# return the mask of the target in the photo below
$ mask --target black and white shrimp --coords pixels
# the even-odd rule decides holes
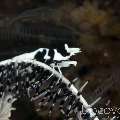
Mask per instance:
[[[40,48],[34,51],[35,52],[27,53],[23,54],[13,58],[16,59],[29,59],[33,60],[34,59],[41,62],[45,63],[50,66],[53,67],[57,67],[59,66],[60,68],[65,67],[70,67],[68,66],[72,65],[76,66],[77,62],[75,61],[71,61],[70,58],[76,54],[81,52],[80,48],[69,48],[67,44],[65,44],[64,52],[61,53],[56,49]]]
[[[46,48],[41,48],[35,51],[30,53],[26,53],[15,57],[14,58],[3,61],[0,62],[0,120],[9,120],[10,114],[12,109],[12,103],[19,98],[23,96],[27,96],[31,101],[39,100],[39,105],[42,104],[50,104],[49,110],[50,112],[53,110],[54,106],[59,106],[58,108],[64,115],[66,120],[73,119],[77,119],[79,120],[84,119],[88,119],[99,120],[98,118],[91,107],[82,96],[81,92],[86,85],[86,83],[82,86],[80,90],[78,91],[73,84],[74,82],[72,83],[66,78],[62,75],[62,73],[60,69],[62,67],[68,67],[71,65],[76,65],[77,63],[76,61],[72,61],[70,60],[71,56],[75,55],[75,54],[80,52],[80,48],[69,48],[67,44],[65,44],[65,48],[66,52],[68,55],[64,56],[55,49],[53,49],[53,53],[51,57],[50,54],[50,50]],[[82,107],[83,107],[85,112],[84,116],[81,115]],[[92,103],[95,104],[99,99]],[[58,71],[53,68],[57,67]],[[38,57],[39,55],[40,59],[38,61]]]

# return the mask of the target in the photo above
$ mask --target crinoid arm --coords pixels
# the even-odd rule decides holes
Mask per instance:
[[[45,104],[50,104],[50,112],[55,106],[59,106],[58,108],[64,115],[66,120],[72,117],[76,119],[81,110],[82,106],[85,108],[86,112],[87,112],[91,115],[89,117],[94,119],[95,120],[96,120],[95,115],[96,115],[83,97],[82,94],[78,95],[79,92],[71,82],[57,71],[52,69],[51,67],[41,62],[34,60],[27,60],[29,59],[23,60],[10,59],[0,63],[0,81],[1,87],[5,88],[4,89],[0,89],[1,90],[0,92],[2,96],[7,92],[7,93],[12,95],[12,101],[13,101],[22,96],[28,96],[31,101],[33,101],[38,100],[40,105],[40,103]],[[2,114],[2,112],[3,108],[0,112],[0,116],[6,115],[7,114]],[[10,116],[10,112],[7,112],[8,115],[6,116],[7,118]],[[54,73],[52,77],[50,79],[49,76],[53,73]],[[3,100],[1,96],[1,104]],[[29,91],[29,96],[28,93],[28,89]],[[11,104],[10,107],[12,108]],[[5,107],[7,106],[2,106]]]

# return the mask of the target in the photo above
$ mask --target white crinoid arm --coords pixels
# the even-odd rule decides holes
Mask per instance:
[[[13,95],[8,94],[4,94],[0,99],[0,120],[11,120],[9,119],[11,115],[11,111],[14,110],[16,109],[12,107],[13,102],[16,100],[16,99],[11,96]]]
[[[61,78],[63,83],[65,83],[68,88],[72,93],[74,95],[78,98],[79,98],[80,102],[84,105],[83,106],[86,110],[86,111],[90,113],[90,117],[93,118],[94,118],[96,114],[94,113],[92,108],[90,107],[92,106],[89,106],[85,99],[84,99],[82,95],[78,95],[78,91],[79,92],[75,87],[70,81],[58,72],[57,71],[53,69],[49,66],[41,62],[34,60],[28,60],[22,59],[24,60],[17,60],[19,61],[15,60],[15,61],[12,59],[7,60],[2,62],[0,62],[0,65],[4,65],[9,64],[12,62],[19,63],[23,62],[27,63],[31,63],[41,67],[47,70],[51,71],[51,73],[55,73],[53,74],[59,78],[60,76]],[[0,120],[10,120],[8,119],[7,118],[9,118],[10,114],[9,110],[10,111],[12,108],[11,109],[12,104],[7,103],[7,101],[6,96],[4,99],[4,96],[1,100],[1,102],[2,104],[0,105],[5,107],[1,107],[0,116]],[[6,118],[7,119],[2,119],[4,115],[6,115]],[[100,119],[95,118],[94,120],[97,120],[95,119],[99,120]]]
[[[90,113],[90,117],[93,118],[94,118],[96,114],[93,111],[93,110],[89,104],[88,106],[88,104],[85,99],[84,99],[82,95],[78,95],[78,91],[79,92],[71,82],[58,72],[51,67],[39,61],[36,61],[34,58],[34,57],[37,51],[38,52],[40,50],[42,49],[40,49],[35,52],[30,53],[26,53],[20,56],[17,56],[12,59],[11,59],[4,61],[0,62],[0,65],[4,65],[9,64],[12,62],[18,63],[20,62],[31,63],[41,67],[50,71],[59,78],[61,77],[63,83],[64,83],[68,86],[69,86],[68,88],[72,93],[73,94],[78,98],[80,99],[80,101],[83,105],[86,110],[86,111]],[[14,98],[12,102],[11,101],[9,105],[9,101],[8,103],[6,98],[8,97],[3,97],[2,99],[1,97],[0,104],[1,102],[0,116],[0,120],[10,120],[8,119],[10,116],[10,112],[8,112],[12,110],[12,104],[14,100]],[[73,55],[76,53],[79,53],[80,51],[80,49],[76,48],[66,48],[68,52],[69,53]],[[62,64],[65,67],[69,66],[71,64],[77,64],[75,63],[77,62],[73,63],[72,62],[68,60],[68,61],[65,62],[69,62],[65,64],[64,60]],[[3,116],[6,115],[6,118],[5,119],[1,119],[5,117]],[[98,119],[97,118],[97,117],[93,120],[100,120]],[[32,58],[34,59],[31,59]]]

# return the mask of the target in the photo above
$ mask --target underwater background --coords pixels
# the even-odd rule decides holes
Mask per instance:
[[[64,70],[64,75],[70,80],[76,77],[79,77],[80,81],[76,83],[76,87],[80,88],[80,85],[86,81],[90,81],[83,93],[83,94],[89,103],[90,103],[95,99],[100,96],[103,98],[100,101],[95,107],[105,107],[106,105],[113,108],[116,107],[120,108],[120,52],[120,0],[0,0],[0,59],[1,61],[26,52],[30,52],[38,48],[42,47],[53,48],[57,48],[61,50],[67,42],[69,46],[73,46],[81,48],[82,52],[78,55],[73,58],[73,59],[78,61],[78,64],[76,68],[71,67],[69,70]],[[49,120],[61,120],[62,116],[59,112],[55,112],[49,119],[47,108],[42,108],[42,112],[36,112],[37,107],[34,103],[27,102],[27,98],[24,98],[17,101],[14,105],[17,109],[12,115],[12,120]]]

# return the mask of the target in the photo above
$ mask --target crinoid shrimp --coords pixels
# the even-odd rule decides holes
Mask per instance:
[[[79,48],[69,48],[67,44],[65,44],[65,50],[66,54],[59,53],[57,49],[56,49],[40,48],[33,52],[23,54],[15,57],[11,59],[5,60],[0,62],[0,120],[10,120],[11,112],[11,110],[15,110],[12,105],[17,99],[23,97],[21,96],[26,96],[28,97],[30,101],[34,101],[38,100],[39,105],[49,105],[49,113],[51,113],[54,108],[54,107],[58,107],[59,111],[64,115],[64,119],[67,120],[72,120],[76,119],[81,120],[87,119],[88,120],[94,119],[92,120],[99,120],[92,108],[86,101],[82,95],[82,91],[85,86],[86,86],[87,82],[79,89],[81,90],[77,90],[73,83],[76,81],[76,77],[71,83],[67,78],[66,79],[62,73],[61,68],[67,67],[65,68],[67,68],[71,65],[77,66],[77,62],[75,61],[71,61],[70,58],[76,54],[77,54],[81,52]],[[82,107],[84,110],[84,114],[82,114]],[[93,103],[95,103],[100,99],[98,99]]]

